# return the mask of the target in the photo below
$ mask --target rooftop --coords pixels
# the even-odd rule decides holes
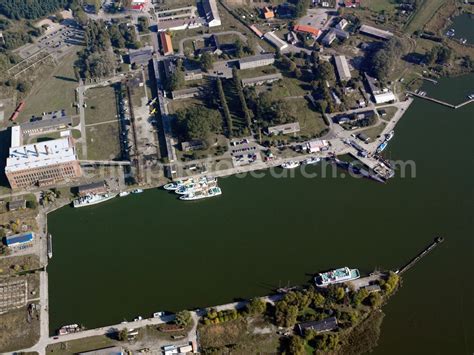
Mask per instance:
[[[288,47],[288,44],[272,32],[269,32],[265,33],[264,37],[275,46],[280,49],[284,49],[284,48]]]
[[[380,38],[386,39],[390,39],[393,35],[394,34],[388,31],[384,30],[383,30],[370,26],[366,25],[362,25],[360,29],[360,32],[374,36]]]
[[[318,29],[314,27],[306,25],[296,25],[294,28],[295,31],[300,32],[308,33],[317,37],[318,36],[320,35],[321,31]]]
[[[336,317],[330,317],[319,321],[311,321],[300,323],[297,325],[298,329],[302,335],[303,335],[306,330],[314,330],[318,333],[320,332],[329,331],[337,328],[338,323]]]
[[[47,166],[73,161],[77,159],[72,137],[68,137],[25,145],[21,145],[21,130],[19,126],[14,126],[12,129],[12,145],[9,150],[9,155],[5,169],[6,173]]]
[[[266,53],[268,54],[264,54],[246,57],[239,60],[240,63],[249,63],[258,61],[263,60],[267,60],[274,59],[274,54],[270,53]]]

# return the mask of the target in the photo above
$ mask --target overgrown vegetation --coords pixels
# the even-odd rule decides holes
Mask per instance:
[[[52,13],[62,8],[68,7],[75,3],[75,0],[27,0],[29,1],[21,0],[2,0],[0,3],[0,13],[11,19],[36,19]]]

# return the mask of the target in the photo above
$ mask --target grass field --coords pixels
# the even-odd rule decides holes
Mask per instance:
[[[96,123],[109,121],[113,120],[117,120],[116,104],[114,88],[110,86],[103,87],[90,89],[86,92],[86,101],[87,107],[85,110],[85,114],[86,124],[92,124]]]
[[[91,350],[99,349],[115,345],[117,343],[105,336],[94,336],[77,340],[54,344],[47,347],[46,352],[49,354],[74,354],[79,352],[83,352]]]
[[[385,128],[387,123],[383,122],[382,123],[378,125],[367,129],[362,131],[364,133],[373,140],[377,138],[377,136],[381,134],[381,133]]]
[[[321,114],[315,110],[311,108],[309,103],[304,99],[292,99],[288,102],[293,106],[296,113],[301,130],[299,134],[303,136],[312,137],[319,136],[323,130],[327,128],[327,127]]]
[[[396,9],[397,1],[387,0],[366,0],[363,2],[363,6],[368,8],[373,11],[379,12],[383,11],[390,12],[394,11]]]
[[[27,307],[22,307],[22,308],[10,311],[7,313],[0,315],[0,353],[8,353],[14,350],[27,348],[33,346],[39,338],[39,320],[37,317],[33,317],[31,323],[27,322]]]
[[[78,84],[74,72],[73,65],[77,58],[77,54],[73,51],[65,56],[58,65],[48,72],[48,68],[44,68],[46,76],[38,78],[30,93],[26,99],[26,104],[20,118],[24,120],[32,115],[39,115],[43,112],[47,112],[55,110],[65,109],[68,114],[76,113],[74,107],[72,106],[75,101],[75,89]]]
[[[426,23],[428,23],[437,10],[444,4],[446,0],[425,0],[420,4],[418,5],[418,9],[409,22],[405,25],[405,32],[409,33],[413,33],[417,30],[423,29]]]
[[[118,122],[111,122],[89,127],[88,126],[86,134],[87,138],[88,155],[87,159],[92,160],[112,160],[118,158],[120,155],[119,128]]]

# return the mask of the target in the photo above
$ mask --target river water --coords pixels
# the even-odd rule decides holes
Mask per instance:
[[[396,269],[416,254],[437,235],[445,236],[445,242],[404,275],[402,288],[384,309],[385,317],[379,346],[375,352],[379,354],[435,354],[439,353],[466,354],[474,351],[473,256],[473,154],[474,105],[454,110],[423,101],[416,101],[400,122],[385,154],[393,159],[412,160],[416,163],[416,178],[395,178],[385,185],[354,178],[305,178],[298,172],[294,178],[220,178],[223,195],[215,199],[188,203],[178,201],[175,196],[158,189],[82,209],[64,208],[49,216],[49,230],[53,234],[54,256],[49,266],[51,331],[68,323],[81,323],[90,328],[119,322],[139,315],[150,316],[152,312],[214,305],[229,302],[237,298],[263,295],[279,285],[305,283],[315,271],[342,266],[358,267],[363,273],[379,268]],[[473,88],[474,74],[462,78],[444,79],[438,84],[424,87],[429,94],[458,104]]]
[[[466,39],[468,44],[474,44],[474,14],[464,13],[458,16],[453,19],[453,23],[448,27],[455,29],[455,38],[459,39],[463,38]]]

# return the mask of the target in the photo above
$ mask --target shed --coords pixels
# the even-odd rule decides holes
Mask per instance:
[[[358,134],[357,137],[359,139],[364,142],[367,142],[371,139],[364,133],[362,132]]]
[[[107,192],[107,188],[104,181],[100,181],[102,182],[95,182],[90,184],[84,185],[78,187],[78,193],[81,197],[82,196],[89,194],[100,194],[105,193]]]
[[[15,211],[23,209],[27,208],[26,207],[26,200],[22,199],[20,200],[12,201],[8,203],[8,210],[11,211]]]
[[[4,240],[6,245],[9,247],[15,246],[27,243],[33,241],[34,237],[34,233],[32,232],[26,232],[28,233],[17,234],[5,237]]]
[[[320,321],[310,321],[297,324],[297,326],[299,333],[303,336],[307,330],[315,330],[317,334],[318,333],[329,331],[336,329],[338,325],[336,317],[329,317],[331,318],[327,318]]]

